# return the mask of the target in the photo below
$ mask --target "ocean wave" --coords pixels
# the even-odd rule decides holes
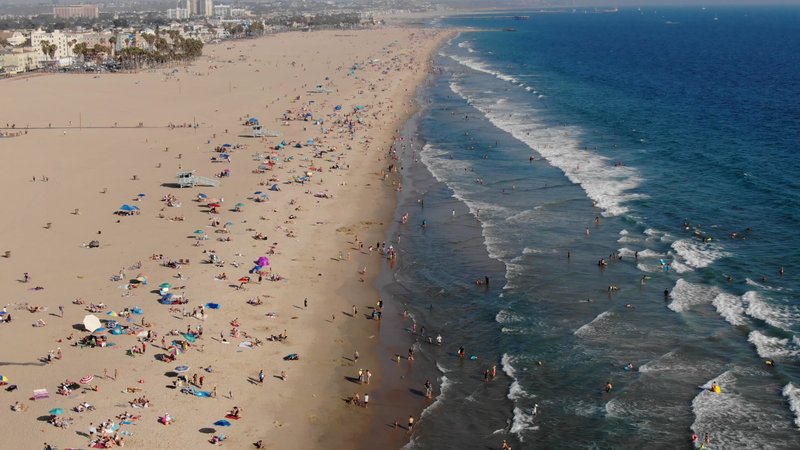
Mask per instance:
[[[612,164],[607,158],[583,147],[579,144],[581,131],[574,127],[554,127],[537,121],[534,116],[536,111],[522,107],[511,101],[499,105],[491,98],[472,98],[458,83],[450,82],[450,89],[483,113],[488,120],[546,158],[552,165],[559,168],[571,182],[580,185],[596,206],[602,210],[604,216],[614,216],[623,214],[629,210],[622,204],[633,199],[644,198],[642,194],[631,193],[642,181],[637,171],[631,167]],[[498,76],[499,74],[473,61],[464,61],[478,70]]]
[[[785,338],[780,338],[768,336],[755,329],[748,336],[748,341],[754,345],[759,356],[763,358],[790,358],[800,356],[800,342],[796,336],[791,339]]]
[[[798,323],[798,313],[795,308],[788,306],[782,306],[767,302],[765,298],[759,293],[755,291],[748,291],[743,295],[743,299],[747,302],[746,314],[754,318],[759,319],[774,327],[789,330],[793,324]]]
[[[463,57],[455,55],[449,55],[451,59],[473,70],[491,75],[501,80],[515,83],[519,83],[519,80],[514,77],[492,69],[484,62],[476,58],[468,57]]]
[[[718,294],[717,288],[709,286],[687,282],[683,279],[679,279],[670,294],[671,301],[668,306],[672,310],[676,312],[684,312],[697,305],[711,303]]]
[[[645,249],[638,252],[638,259],[644,259],[663,258],[664,254],[659,253],[655,251],[649,249]],[[635,258],[636,251],[625,247],[623,247],[618,250],[618,253],[623,257]]]
[[[435,401],[423,410],[420,416],[422,418],[424,418],[431,414],[431,412],[440,407],[445,398],[447,393],[453,382],[443,374],[438,380],[440,388],[440,393],[435,397]]]
[[[735,326],[745,325],[746,321],[744,315],[745,310],[743,305],[742,298],[737,296],[725,293],[721,293],[716,296],[712,302],[717,311],[726,321]]]
[[[707,267],[717,260],[731,255],[727,252],[723,251],[720,245],[712,243],[705,243],[694,240],[686,239],[681,239],[673,243],[671,247],[675,252],[677,256],[681,258],[685,264],[694,269]]]
[[[608,319],[614,315],[611,311],[606,311],[599,314],[590,322],[584,325],[577,329],[574,333],[575,336],[584,337],[593,334],[598,331],[598,326],[604,321]]]
[[[783,287],[776,287],[767,285],[753,280],[749,278],[746,278],[746,284],[768,291],[774,291],[781,292],[786,290],[791,291],[791,289],[787,289]]]
[[[502,324],[509,324],[522,322],[526,320],[524,317],[511,311],[503,309],[496,314],[495,319],[496,322]]]
[[[701,386],[702,390],[692,401],[692,411],[695,419],[690,428],[695,434],[701,438],[707,434],[712,435],[714,448],[760,449],[770,446],[764,444],[763,438],[768,438],[770,427],[777,418],[745,399],[738,391],[736,384],[735,368],[721,374]],[[722,393],[714,393],[709,390],[712,382],[716,382],[722,387]]]
[[[674,372],[685,374],[694,373],[698,371],[698,365],[686,362],[676,350],[672,350],[640,366],[638,370],[641,373]]]
[[[524,442],[524,432],[535,431],[540,428],[534,424],[535,416],[532,412],[528,412],[521,408],[522,407],[515,406],[513,410],[513,417],[510,432],[516,435],[520,442]]]
[[[523,250],[523,255],[534,254],[554,254],[558,253],[558,250],[554,249],[545,249],[535,248],[525,247]]]
[[[783,388],[782,393],[789,403],[790,409],[794,414],[795,418],[794,422],[797,427],[800,428],[800,390],[793,383],[789,383]]]

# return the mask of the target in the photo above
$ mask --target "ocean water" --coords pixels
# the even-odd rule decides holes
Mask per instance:
[[[691,448],[691,434],[711,437],[711,448],[800,448],[800,156],[800,8],[695,8],[532,14],[529,21],[496,16],[447,18],[436,25],[476,28],[460,34],[440,50],[435,62],[437,72],[419,95],[423,106],[414,127],[396,147],[403,169],[403,187],[397,214],[409,213],[409,224],[397,225],[399,260],[384,295],[403,306],[428,335],[415,337],[419,363],[407,377],[412,384],[434,379],[438,398],[427,406],[408,448],[498,448],[503,438],[518,448]],[[497,367],[498,378],[484,383],[484,370]],[[456,351],[462,345],[475,360],[457,358]],[[712,381],[722,385],[722,395],[708,391]],[[441,332],[443,346],[428,342]],[[474,284],[488,275],[490,286]]]

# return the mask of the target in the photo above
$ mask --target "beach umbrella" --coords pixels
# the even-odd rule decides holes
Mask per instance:
[[[89,384],[92,380],[93,382],[94,376],[92,375],[86,375],[79,380],[80,384]]]
[[[144,310],[138,307],[135,307],[130,311],[134,314],[138,315],[142,315]]]
[[[108,329],[104,327],[100,327],[100,328],[95,329],[92,334],[96,336],[107,334],[109,330]]]
[[[229,221],[225,223],[225,226],[233,226],[234,224],[233,222]]]
[[[54,408],[49,411],[49,414],[56,416],[62,415],[64,414],[64,410],[61,408]]]
[[[260,191],[256,191],[255,193],[254,191],[254,195],[260,195],[264,192]]]
[[[208,203],[210,204],[206,205],[210,208],[217,208],[221,207],[221,204],[216,202],[212,203]]]
[[[224,148],[232,147],[232,145],[227,143],[225,144],[224,144],[220,147],[226,147]]]
[[[207,194],[201,193],[200,193],[196,196],[201,199],[206,199],[208,198]]]
[[[234,206],[236,207],[240,207],[239,208],[247,206],[243,203],[238,203]]]
[[[83,320],[83,324],[86,330],[90,332],[93,332],[102,326],[101,322],[99,318],[93,315],[86,315]]]
[[[120,335],[124,333],[124,329],[120,326],[116,326],[110,330],[110,333],[113,335]]]
[[[194,231],[194,234],[201,235],[205,234],[205,231],[200,229],[198,229]]]
[[[241,277],[238,281],[241,283],[246,283],[250,282],[250,278],[248,277]]]
[[[270,263],[269,258],[265,256],[260,256],[257,261],[257,265],[260,266],[265,267],[270,265]]]
[[[171,283],[168,283],[166,282],[159,285],[160,288],[170,288],[172,287]]]
[[[137,196],[140,198],[142,198],[146,196],[147,195],[143,193],[139,193]]]
[[[7,383],[9,380],[7,376],[1,375],[0,376],[0,382],[2,382]]]
[[[175,367],[174,371],[180,373],[187,372],[190,368],[190,367],[186,365],[183,365]]]
[[[206,305],[205,306],[210,309],[216,310],[220,309],[221,306],[219,304],[209,302],[211,303],[206,303]]]
[[[124,205],[120,206],[119,210],[129,212],[136,211],[140,209],[138,207],[126,204],[122,204]]]
[[[227,427],[231,426],[231,422],[227,420],[217,420],[219,421],[214,422],[213,426],[214,425],[216,426]]]

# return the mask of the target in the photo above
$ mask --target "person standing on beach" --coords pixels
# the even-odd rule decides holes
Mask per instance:
[[[359,352],[356,350],[354,353],[353,358],[355,360],[353,361],[357,363],[359,359]]]
[[[265,377],[264,371],[262,370],[261,369],[258,376],[259,382],[259,383],[263,384]]]
[[[414,417],[410,415],[408,419],[408,431],[409,433],[412,432],[415,421]]]
[[[366,409],[368,407],[369,399],[369,394],[365,392],[363,401],[363,405]]]

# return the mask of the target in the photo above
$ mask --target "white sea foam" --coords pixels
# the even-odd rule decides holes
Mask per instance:
[[[554,249],[545,249],[535,248],[525,247],[522,252],[524,255],[533,254],[554,254],[558,253],[558,250]]]
[[[753,330],[748,336],[748,341],[754,345],[759,356],[763,358],[780,358],[795,357],[800,355],[800,343],[797,337],[793,337],[793,339],[772,337],[765,335],[757,330]]]
[[[681,239],[673,243],[671,247],[682,260],[685,264],[694,269],[706,267],[710,265],[718,259],[731,255],[724,251],[720,245],[712,243],[704,243],[696,240],[686,239]]]
[[[420,418],[426,418],[431,412],[440,407],[445,398],[447,393],[449,389],[453,384],[451,380],[444,375],[443,375],[438,379],[440,387],[440,391],[439,395],[435,397],[435,401],[421,412]]]
[[[440,373],[444,374],[449,372],[452,370],[447,369],[444,367],[437,361],[435,364]]]
[[[534,424],[535,416],[531,411],[525,411],[522,407],[515,406],[513,410],[513,417],[510,432],[516,435],[520,442],[524,442],[524,433],[528,431],[535,431],[540,428]]]
[[[800,389],[793,384],[789,383],[783,388],[782,393],[789,403],[790,409],[794,413],[795,417],[794,423],[800,429]]]
[[[640,260],[643,259],[664,258],[664,254],[659,253],[655,251],[649,249],[645,249],[638,252],[638,256]],[[624,247],[618,250],[619,254],[624,257],[629,258],[635,257],[636,251],[628,248]]]
[[[716,288],[709,286],[687,282],[683,279],[679,279],[670,294],[671,301],[668,306],[672,310],[676,312],[684,312],[697,305],[711,303],[719,292]]]
[[[761,438],[768,436],[770,432],[765,430],[773,424],[775,418],[747,400],[738,392],[737,381],[734,368],[710,380],[702,386],[703,390],[692,400],[692,409],[695,419],[690,428],[697,435],[702,437],[709,433],[713,438],[714,448],[758,449],[769,448]],[[722,389],[722,394],[713,393],[709,389],[713,381],[718,383]],[[763,436],[757,435],[764,432]]]
[[[792,324],[798,323],[798,313],[797,309],[790,306],[785,306],[767,302],[765,298],[759,293],[755,291],[748,291],[743,295],[743,299],[747,302],[747,307],[745,311],[751,317],[762,320],[774,327],[789,330]]]
[[[490,98],[472,98],[458,83],[450,82],[450,89],[479,110],[496,126],[504,130],[543,156],[553,165],[561,169],[570,181],[581,186],[587,194],[603,212],[607,216],[624,214],[627,210],[623,203],[643,196],[629,192],[640,185],[641,179],[636,170],[626,166],[615,166],[605,157],[584,148],[580,145],[581,132],[578,128],[565,126],[555,127],[536,120],[536,111],[511,101],[501,104]],[[479,71],[491,74],[501,79],[512,78],[490,69],[485,64],[471,58],[461,58],[463,64]]]
[[[577,329],[574,333],[575,336],[583,337],[588,336],[597,332],[599,326],[603,321],[607,320],[613,316],[613,313],[610,311],[606,311],[599,314],[590,322],[584,325]]]
[[[504,324],[509,324],[518,323],[524,321],[525,319],[524,317],[513,312],[504,309],[499,311],[496,315],[495,320],[497,323]]]
[[[717,311],[726,321],[735,326],[746,325],[746,320],[744,316],[744,308],[742,298],[737,296],[725,293],[719,293],[712,302]]]
[[[469,57],[463,57],[456,55],[448,55],[454,60],[465,66],[466,66],[476,71],[482,72],[493,76],[504,81],[519,83],[519,81],[514,77],[491,69],[489,65],[475,58]]]

